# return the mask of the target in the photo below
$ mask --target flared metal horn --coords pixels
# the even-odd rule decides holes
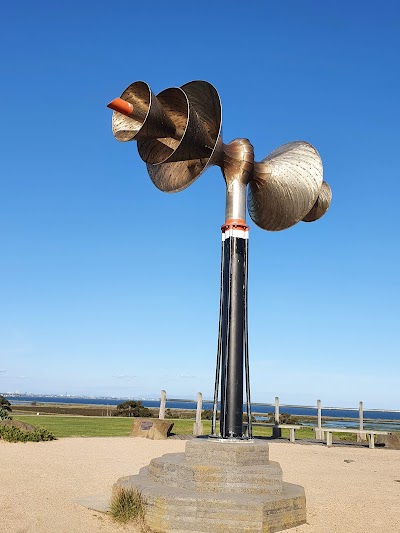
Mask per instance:
[[[176,91],[180,91],[185,96],[188,107],[187,115],[177,113],[168,115],[182,128],[186,117],[186,125],[181,139],[176,146],[170,139],[162,141],[165,147],[169,142],[170,153],[167,158],[162,159],[162,155],[168,152],[157,145],[161,155],[153,159],[154,163],[148,162],[147,167],[149,175],[156,187],[165,192],[179,192],[192,184],[209,165],[219,164],[222,154],[222,141],[220,136],[222,113],[220,99],[217,91],[210,83],[203,81],[193,81],[184,85],[179,89],[174,89],[176,98],[174,106],[178,109],[177,99],[181,102],[181,98]],[[168,114],[168,104],[172,106],[172,95],[163,94],[173,89],[168,89],[157,95]],[[155,147],[155,143],[139,143],[139,152],[144,160],[142,153],[146,157],[150,157],[143,152],[149,149],[151,144]]]
[[[302,220],[305,222],[312,222],[317,220],[321,218],[327,211],[329,209],[332,197],[331,187],[324,181],[323,183],[316,201],[312,208],[309,212]]]
[[[168,116],[175,126],[176,134],[174,138],[148,139],[138,142],[138,148],[139,154],[144,161],[149,164],[156,165],[169,162],[186,161],[198,158],[206,158],[210,157],[213,147],[213,143],[197,114],[196,110],[189,100],[184,91],[180,88],[170,88],[163,91],[157,95],[157,99]]]
[[[165,111],[147,83],[141,81],[137,81],[126,88],[119,99],[114,100],[107,106],[114,110],[112,118],[112,130],[116,139],[123,142],[134,140],[152,139],[173,137],[177,134],[175,125],[167,115]]]
[[[254,163],[253,177],[249,184],[248,207],[249,213],[253,221],[264,230],[277,231],[289,228],[301,220],[310,212],[318,197],[323,181],[323,169],[321,159],[317,151],[311,144],[301,141],[296,141],[284,145],[275,150],[260,163]]]

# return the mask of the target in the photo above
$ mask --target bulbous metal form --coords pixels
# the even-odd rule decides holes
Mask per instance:
[[[263,229],[271,231],[277,231],[289,228],[304,218],[309,212],[317,200],[323,181],[323,171],[322,162],[316,149],[309,143],[298,141],[283,145],[271,153],[261,163],[254,163],[253,177],[249,185],[248,208],[252,220]]]
[[[324,181],[321,188],[317,199],[311,210],[309,212],[302,220],[305,222],[312,222],[317,220],[323,216],[329,208],[332,198],[332,194],[330,186]]]

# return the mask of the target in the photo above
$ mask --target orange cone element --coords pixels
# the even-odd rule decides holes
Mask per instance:
[[[130,103],[120,98],[116,98],[106,106],[111,109],[127,116],[131,115],[133,111],[133,105]]]

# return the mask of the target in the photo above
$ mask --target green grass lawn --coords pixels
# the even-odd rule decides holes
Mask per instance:
[[[132,418],[116,417],[67,416],[47,415],[42,416],[28,415],[14,415],[13,418],[51,431],[55,437],[82,437],[129,436],[133,422]],[[174,426],[172,432],[176,434],[191,434],[193,429],[194,420],[186,419],[170,419]],[[305,438],[310,439],[314,439],[314,431],[310,428],[306,427],[296,431],[296,439],[300,439]],[[272,427],[256,427],[253,428],[253,435],[269,437],[272,435]],[[352,434],[337,434],[333,433],[333,438],[343,440],[356,441],[356,436]],[[203,423],[205,435],[211,433],[211,421],[205,420]],[[282,438],[289,438],[289,430],[282,429]]]
[[[14,415],[13,419],[44,428],[52,432],[55,437],[92,437],[97,436],[101,437],[108,436],[128,436],[132,427],[132,419],[119,417],[101,417],[79,416],[65,416],[49,415],[45,416],[23,415]]]
[[[52,432],[55,437],[82,437],[105,436],[129,436],[133,423],[133,418],[115,417],[66,416],[48,415],[43,416],[25,415],[13,415],[13,419],[44,428]],[[192,434],[193,428],[194,420],[176,419],[171,419],[171,423],[174,423],[173,433],[178,434]],[[203,421],[205,433],[211,433],[211,421]]]

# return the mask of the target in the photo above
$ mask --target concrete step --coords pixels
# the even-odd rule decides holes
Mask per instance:
[[[151,461],[147,468],[147,474],[151,480],[175,487],[202,492],[214,492],[219,491],[233,493],[259,493],[280,494],[282,490],[282,470],[279,464],[271,461],[267,464],[255,466],[217,465],[203,460],[199,465],[187,461],[184,454],[167,454]]]

